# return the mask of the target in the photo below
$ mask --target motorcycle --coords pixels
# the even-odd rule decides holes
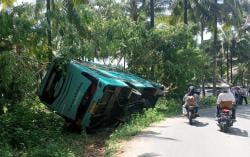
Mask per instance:
[[[221,108],[218,119],[218,126],[219,126],[221,131],[223,132],[227,132],[228,128],[232,126],[234,122],[234,120],[232,118],[232,110],[234,106],[234,102],[230,101],[222,101],[220,104],[220,108]]]
[[[221,131],[223,132],[227,132],[229,128],[229,127],[233,126],[234,120],[232,118],[232,110],[230,109],[222,109],[222,110],[219,115],[218,120],[218,126],[219,126]]]
[[[186,107],[187,113],[187,117],[189,120],[189,124],[192,125],[193,123],[193,119],[194,119],[199,116],[197,114],[198,107],[193,105],[187,105]]]

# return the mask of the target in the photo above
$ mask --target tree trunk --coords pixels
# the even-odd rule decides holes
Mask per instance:
[[[223,64],[221,59],[220,68],[220,78],[223,78]]]
[[[236,49],[236,39],[234,38],[230,41],[232,42],[232,46],[230,52],[231,52],[230,55],[231,59],[230,57],[231,67],[231,83],[233,83],[233,53],[237,51],[235,51]]]
[[[125,54],[124,56],[124,71],[126,67],[126,65]]]
[[[47,40],[48,44],[48,55],[49,61],[52,61],[53,56],[52,51],[52,40],[51,25],[50,15],[51,13],[51,2],[50,0],[46,0],[47,4],[46,17],[47,15],[47,26],[48,24],[47,28],[47,32],[48,42]]]
[[[184,0],[184,24],[188,24],[187,12],[188,10],[188,0]]]
[[[203,75],[202,80],[202,95],[204,98],[205,94],[205,75]]]
[[[204,39],[204,23],[202,18],[201,23],[201,45],[203,43]]]
[[[201,44],[203,44],[204,38],[204,23],[202,18],[201,20]],[[202,95],[204,98],[205,94],[205,77],[206,79],[205,74],[203,74],[202,79]]]
[[[133,21],[135,21],[135,23],[138,23],[138,16],[139,18],[138,12],[136,0],[131,0],[130,3],[131,12],[130,10]]]
[[[154,0],[150,0],[150,28],[153,28],[154,26]]]
[[[213,48],[213,52],[214,50],[213,55],[213,95],[216,96],[217,92],[216,88],[216,84],[217,80],[216,77],[217,61],[217,14],[215,10],[214,13],[214,27],[213,25],[214,31],[214,35]],[[215,5],[217,6],[217,0],[214,0]]]
[[[229,84],[229,53],[227,48],[226,51],[226,57],[227,71],[227,81]]]
[[[232,52],[231,50],[230,57],[230,72],[231,70],[230,75],[230,79],[232,84],[233,82],[233,75],[232,77],[233,73],[233,69],[232,71],[233,63],[232,56]]]
[[[220,62],[220,78],[223,78],[223,53],[220,52],[219,56]]]

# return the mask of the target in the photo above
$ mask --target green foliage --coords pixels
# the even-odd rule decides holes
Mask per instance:
[[[3,145],[0,145],[1,146],[0,149],[0,156],[7,157],[14,157],[14,153],[9,145],[5,144],[1,144]]]
[[[155,108],[151,108],[147,110],[140,114],[136,114],[131,116],[130,120],[126,123],[121,125],[111,134],[109,139],[106,143],[106,156],[111,156],[116,152],[119,147],[118,142],[122,140],[130,138],[130,137],[135,135],[141,131],[143,129],[149,126],[154,122],[160,121],[161,120],[165,117],[170,115],[173,114],[179,113],[181,110],[181,106],[173,100],[170,100],[162,99],[160,100],[159,100]]]
[[[25,96],[35,92],[35,88],[37,87],[39,75],[37,75],[37,71],[44,68],[44,67],[40,65],[40,61],[44,61],[41,55],[37,55],[37,50],[42,51],[41,46],[41,41],[36,38],[43,36],[37,34],[39,30],[34,26],[35,20],[31,20],[30,12],[32,7],[27,5],[22,5],[13,8],[10,10],[1,10],[0,15],[0,25],[3,26],[0,30],[0,65],[1,69],[0,74],[0,114],[4,113],[4,108],[9,111],[13,110],[14,106],[22,100]],[[35,57],[39,57],[39,62]]]
[[[136,29],[140,30],[138,37],[139,41],[134,43],[131,48],[132,48],[131,53],[127,58],[128,63],[130,71],[146,78],[160,82],[166,86],[172,86],[171,90],[170,95],[179,98],[183,96],[183,91],[187,88],[187,84],[194,84],[206,73],[209,68],[200,68],[208,65],[208,56],[196,47],[196,43],[193,39],[193,35],[196,29],[197,28],[192,26],[188,27],[181,25],[179,26],[169,26],[164,29],[157,29],[151,32],[142,27]]]
[[[0,87],[1,94],[0,99],[0,114],[4,112],[4,108],[5,108],[9,111],[13,110],[14,106],[23,99],[26,94],[27,96],[27,92],[35,92],[31,90],[33,89],[36,84],[34,81],[34,72],[32,68],[35,66],[30,65],[29,61],[26,60],[21,57],[23,56],[17,56],[13,53],[9,53],[5,51],[0,54],[0,68],[1,66],[0,79],[1,80]]]
[[[8,112],[0,116],[0,156],[11,156],[34,157],[43,157],[48,156],[55,157],[63,157],[68,156],[73,157],[78,156],[85,153],[81,150],[82,146],[85,141],[86,137],[84,133],[81,135],[76,135],[74,136],[62,133],[63,119],[54,113],[49,111],[41,104],[36,100],[26,99],[16,106],[12,112]]]
[[[214,96],[204,96],[206,97],[202,97],[200,101],[200,106],[203,107],[207,107],[216,106],[216,104],[217,98]]]
[[[180,113],[181,109],[181,105],[175,100],[171,99],[169,100],[163,99],[159,99],[161,100],[158,100],[156,107],[155,107],[157,111],[163,114],[165,115],[163,116],[168,116],[172,114],[175,114]]]
[[[46,145],[44,148],[38,147],[34,148],[28,152],[27,151],[27,155],[23,155],[23,156],[28,157],[76,157],[76,155],[71,151],[64,148],[63,146],[56,142],[54,142],[54,143]]]

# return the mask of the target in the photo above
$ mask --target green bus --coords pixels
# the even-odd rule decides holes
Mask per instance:
[[[39,92],[39,97],[41,101],[64,118],[66,122],[65,125],[69,128],[73,128],[80,131],[82,127],[85,128],[91,129],[119,122],[125,120],[132,112],[140,112],[143,108],[154,107],[157,100],[163,93],[164,87],[158,84],[141,78],[135,75],[117,70],[110,69],[101,65],[73,60],[66,62],[59,58],[57,58],[50,64],[47,72],[44,78],[43,78]]]

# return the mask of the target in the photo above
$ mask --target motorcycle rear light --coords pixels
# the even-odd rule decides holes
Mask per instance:
[[[225,109],[223,109],[224,114],[225,113],[227,113],[231,110]]]

